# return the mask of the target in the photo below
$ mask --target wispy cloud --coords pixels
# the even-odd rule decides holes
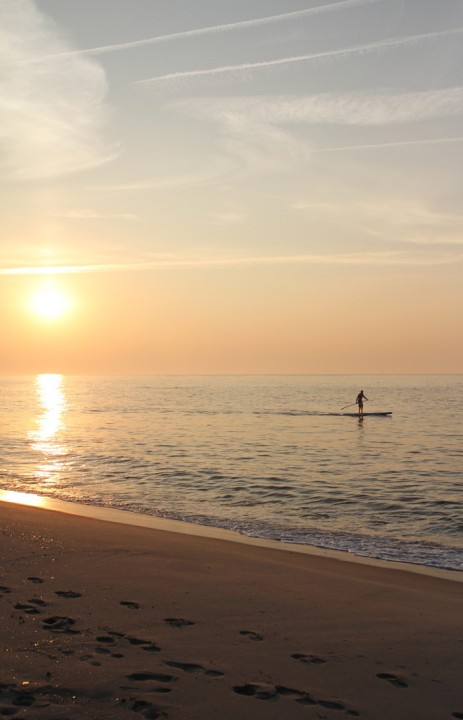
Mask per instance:
[[[463,114],[463,86],[438,90],[415,92],[395,92],[391,90],[344,93],[337,92],[308,95],[211,98],[205,97],[177,101],[170,106],[200,121],[216,122],[222,135],[222,147],[227,156],[241,171],[246,170],[254,175],[297,166],[306,162],[316,153],[399,146],[416,143],[430,143],[451,142],[448,138],[437,138],[426,140],[409,140],[334,147],[316,147],[306,138],[302,138],[292,131],[292,126],[324,124],[383,127]],[[458,142],[458,136],[451,141]]]
[[[244,223],[248,216],[244,213],[232,212],[231,210],[230,212],[216,213],[212,218],[214,223],[218,225],[234,225]]]
[[[102,55],[114,52],[136,49],[156,44],[191,38],[249,29],[261,26],[270,25],[298,19],[380,2],[380,0],[339,0],[334,2],[300,10],[287,12],[269,16],[180,31],[127,42],[117,43],[76,50],[70,50],[43,54],[15,61],[25,63],[39,63],[53,59],[61,59],[78,55]]]
[[[449,252],[428,251],[421,253],[398,250],[387,252],[364,252],[327,255],[306,254],[300,255],[289,255],[206,258],[199,259],[183,258],[138,262],[129,262],[57,266],[4,267],[0,269],[0,275],[52,275],[95,273],[130,272],[182,268],[218,268],[252,266],[272,266],[296,264],[301,265],[356,266],[397,266],[401,265],[418,266],[431,266],[463,262],[463,253],[459,251]]]
[[[463,136],[453,136],[455,137],[431,138],[415,140],[411,139],[400,141],[389,141],[378,143],[361,144],[345,146],[338,146],[314,149],[312,152],[317,153],[333,153],[347,151],[359,151],[373,149],[378,149],[396,147],[403,147],[419,145],[448,144],[459,143],[463,141]]]
[[[114,157],[116,151],[104,142],[101,135],[108,111],[105,101],[107,86],[103,69],[94,61],[76,56],[59,63],[50,63],[37,67],[27,64],[28,60],[51,51],[60,52],[68,47],[57,26],[39,11],[32,0],[2,0],[0,7],[0,64],[11,66],[0,77],[0,137],[6,149],[0,172],[18,178],[45,178],[77,171],[101,164]]]
[[[189,187],[207,186],[216,183],[220,178],[224,178],[234,167],[229,160],[216,158],[206,166],[199,170],[191,172],[180,173],[175,175],[165,175],[157,177],[152,177],[119,183],[92,186],[86,189],[94,191],[134,192],[141,191],[158,191]]]
[[[134,82],[143,86],[167,85],[191,79],[229,74],[235,74],[279,66],[324,59],[332,59],[354,55],[387,50],[398,46],[409,45],[430,41],[462,33],[463,28],[455,28],[447,30],[392,38],[384,40],[353,45],[343,48],[275,59],[220,66],[212,68],[187,71],[182,71],[155,76]]]
[[[252,124],[288,125],[295,124],[322,124],[368,125],[377,126],[411,122],[438,117],[448,117],[463,113],[463,87],[459,86],[437,90],[413,92],[401,92],[385,91],[380,93],[367,91],[350,93],[333,92],[303,96],[270,96],[192,99],[179,102],[174,105],[197,117],[220,121],[231,130],[238,131]]]
[[[90,210],[72,210],[65,212],[52,213],[52,217],[57,218],[75,220],[90,220],[97,219],[95,220],[117,219],[131,221],[135,221],[139,220],[137,215],[129,213],[102,213]]]
[[[461,232],[463,217],[462,212],[450,212],[437,208],[411,197],[405,200],[399,197],[390,195],[386,198],[365,198],[361,200],[350,198],[348,203],[338,199],[335,204],[336,214],[341,217],[345,231],[361,232],[371,237],[385,241],[388,246],[421,246],[420,251],[440,254],[443,249],[453,246],[463,249],[463,239]],[[325,219],[332,220],[334,203],[325,201],[317,202],[299,199],[290,204],[290,208],[319,221]]]

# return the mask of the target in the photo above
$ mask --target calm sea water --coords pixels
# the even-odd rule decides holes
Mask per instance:
[[[1,379],[0,489],[25,492],[81,503],[128,510],[236,530],[244,534],[347,551],[361,555],[416,563],[463,571],[463,376],[267,376],[95,378],[43,375]],[[339,414],[342,407],[353,402],[362,386],[369,400],[364,411],[394,411],[391,417],[367,417],[362,421]]]

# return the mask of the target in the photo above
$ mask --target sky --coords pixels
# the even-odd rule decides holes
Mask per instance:
[[[463,373],[463,212],[461,184],[463,149],[463,0],[61,0],[59,0],[0,0],[0,329],[1,335],[0,374],[54,372],[78,374],[284,373]]]

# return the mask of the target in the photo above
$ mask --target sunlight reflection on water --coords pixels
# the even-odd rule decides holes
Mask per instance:
[[[36,377],[36,390],[41,408],[41,412],[37,420],[38,429],[30,433],[30,437],[35,441],[34,449],[39,449],[45,452],[53,452],[55,448],[51,442],[63,424],[63,420],[62,416],[66,405],[64,395],[62,388],[63,376],[58,374],[41,374]]]
[[[0,495],[0,499],[5,502],[10,502],[15,504],[19,504],[32,506],[37,507],[45,507],[47,503],[47,498],[38,495],[13,491],[1,491]]]
[[[63,464],[59,458],[68,452],[65,444],[59,440],[59,432],[64,429],[64,416],[67,405],[63,389],[63,376],[59,374],[39,374],[35,380],[35,388],[39,403],[40,412],[36,420],[36,429],[29,432],[29,437],[32,441],[32,448],[39,453],[43,458],[35,470],[34,475],[39,483],[47,486],[59,484],[60,475],[63,469]]]

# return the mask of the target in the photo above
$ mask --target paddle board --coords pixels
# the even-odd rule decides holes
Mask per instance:
[[[362,416],[361,414],[360,416],[358,412],[354,413],[342,413],[343,416],[354,417],[358,417],[375,416],[388,416],[392,415],[392,411],[388,411],[386,412],[364,412]]]

